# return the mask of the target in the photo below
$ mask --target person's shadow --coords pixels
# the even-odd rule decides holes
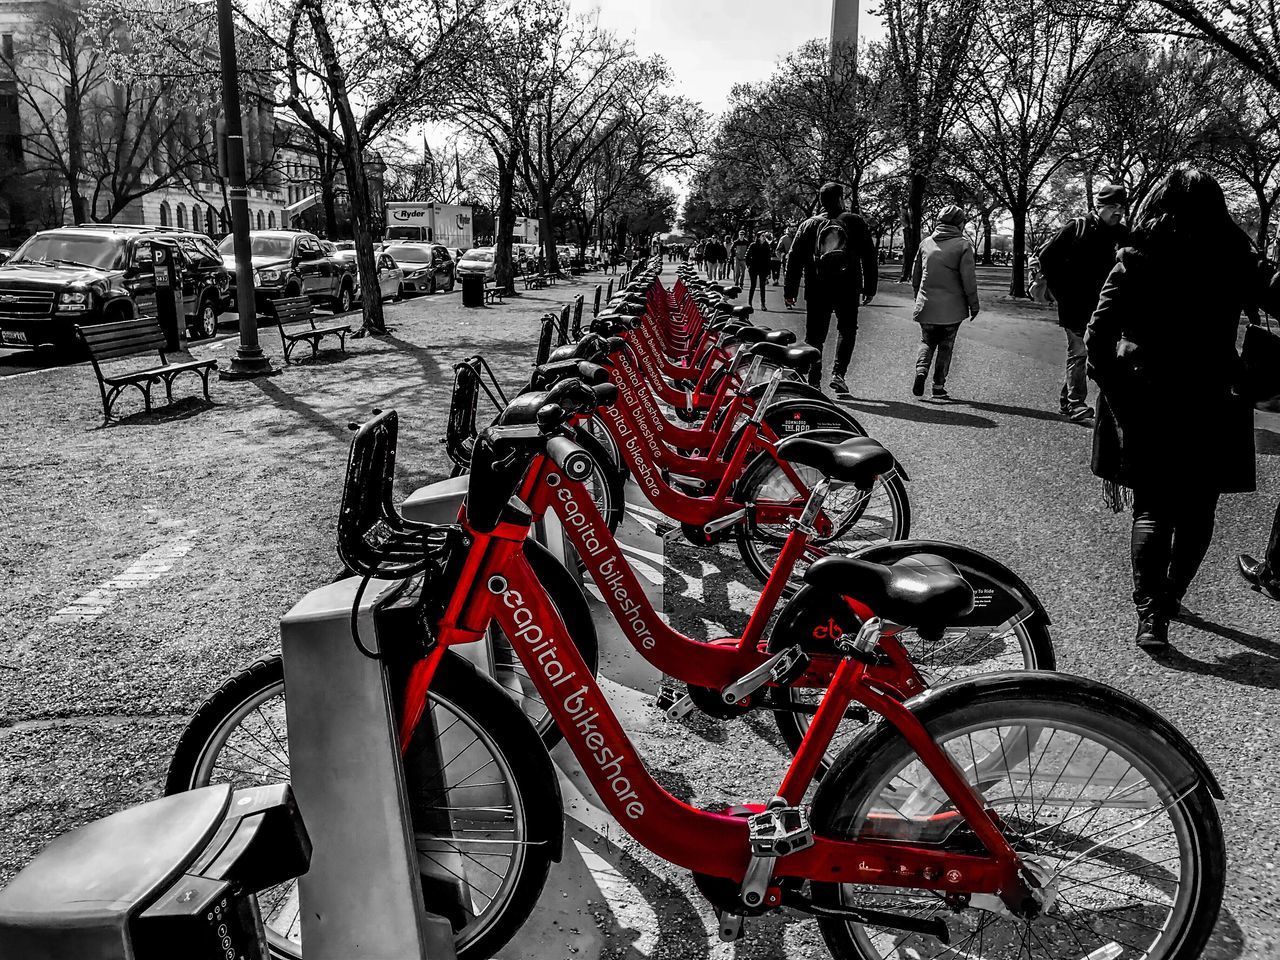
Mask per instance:
[[[988,418],[960,411],[955,403],[909,403],[891,400],[878,400],[840,397],[839,404],[867,413],[912,422],[983,428],[996,428],[996,422]]]
[[[1172,668],[1195,674],[1214,677],[1234,683],[1266,689],[1280,689],[1280,642],[1214,623],[1193,614],[1184,614],[1181,619],[1186,624],[1249,648],[1250,652],[1238,651],[1219,657],[1213,662],[1198,660],[1175,648],[1157,656],[1159,662]]]

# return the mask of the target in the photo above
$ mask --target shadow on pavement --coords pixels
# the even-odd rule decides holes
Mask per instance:
[[[1280,435],[1270,430],[1255,429],[1254,433],[1256,454],[1260,456],[1280,456]]]
[[[1157,658],[1161,663],[1172,668],[1195,674],[1214,677],[1238,684],[1268,689],[1280,689],[1280,642],[1208,621],[1189,613],[1181,618],[1185,624],[1249,648],[1254,652],[1230,652],[1213,662],[1195,659],[1175,648]]]
[[[981,428],[993,428],[997,426],[996,422],[986,417],[961,412],[955,409],[956,404],[944,405],[924,403],[910,403],[890,400],[842,399],[839,404],[867,413],[913,422]]]
[[[206,401],[201,395],[178,398],[170,404],[165,402],[163,396],[150,412],[142,410],[120,417],[114,416],[110,424],[99,424],[97,429],[107,429],[113,427],[157,426],[170,422],[189,419],[199,414],[216,409],[219,405],[214,401]]]
[[[344,424],[336,423],[302,400],[284,391],[279,385],[264,378],[255,378],[251,382],[276,406],[296,415],[309,424],[319,428],[342,441],[344,446],[348,444],[350,439],[350,432]],[[292,425],[287,425],[275,432],[292,432]]]
[[[1069,422],[1061,415],[1055,412],[1026,407],[963,399],[952,401],[956,404],[987,412],[1057,423]]]

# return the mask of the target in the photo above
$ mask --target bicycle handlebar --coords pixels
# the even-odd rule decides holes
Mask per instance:
[[[584,449],[565,436],[555,436],[548,440],[546,446],[546,454],[569,479],[576,481],[584,481],[590,476],[593,468],[592,458]]]

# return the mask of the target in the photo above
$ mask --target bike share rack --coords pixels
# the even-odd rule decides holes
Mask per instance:
[[[425,557],[425,535],[397,553],[369,532],[387,533],[383,517],[390,506],[397,428],[395,412],[386,412],[360,428],[352,445],[339,520],[339,553],[349,570],[362,574],[313,590],[280,621],[293,793],[315,844],[309,872],[299,880],[301,931],[306,960],[455,960],[450,922],[424,909],[422,876],[426,874],[434,904],[469,894],[417,850],[401,752],[392,673],[411,651],[396,647],[419,639],[413,630],[390,628],[382,636],[377,627],[402,611],[416,610],[418,597],[404,556]],[[420,758],[443,783],[443,764],[437,753]],[[430,733],[431,710],[423,720]]]

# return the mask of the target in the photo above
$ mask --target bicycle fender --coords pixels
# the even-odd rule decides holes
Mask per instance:
[[[957,566],[974,587],[976,596],[975,611],[960,622],[967,623],[974,617],[981,617],[984,611],[1008,609],[1000,605],[1000,593],[1014,599],[1015,608],[1024,608],[1029,616],[1036,618],[1046,625],[1053,623],[1039,598],[1018,575],[998,560],[964,545],[941,541],[918,539],[870,544],[854,552],[849,556],[882,564],[888,564],[914,554],[928,553],[940,556]],[[995,622],[1000,622],[1013,616],[1013,612]],[[976,619],[973,623],[982,623],[982,619]]]
[[[1083,704],[1155,734],[1169,748],[1152,756],[1153,761],[1174,764],[1174,781],[1189,787],[1202,780],[1216,800],[1224,800],[1223,790],[1207,762],[1176,727],[1163,716],[1125,693],[1094,680],[1051,671],[1012,671],[972,677],[935,687],[905,702],[905,706],[926,726],[930,721],[986,695],[1063,701]],[[827,788],[866,768],[880,750],[901,736],[892,725],[882,720],[863,728],[846,746],[817,787],[812,808],[812,820],[816,828],[828,823],[842,800],[837,787]]]
[[[494,696],[490,697],[496,718],[510,740],[513,750],[541,759],[535,761],[546,768],[540,771],[540,776],[548,790],[554,791],[554,804],[526,803],[532,836],[545,837],[551,848],[551,857],[556,863],[562,860],[564,845],[564,819],[562,793],[553,761],[532,723],[511,697],[510,693],[491,677],[477,669],[473,663],[454,651],[447,650],[444,655],[450,658],[453,669],[470,673],[478,684],[490,687]]]

